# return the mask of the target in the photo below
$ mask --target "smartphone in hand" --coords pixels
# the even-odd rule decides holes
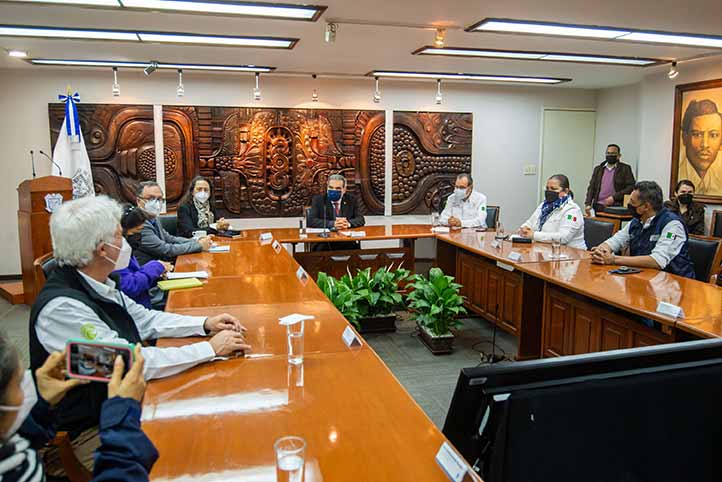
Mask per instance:
[[[67,376],[74,378],[108,383],[112,376],[115,360],[118,355],[124,358],[124,374],[131,368],[133,361],[133,345],[126,344],[97,342],[85,340],[69,340],[67,344]]]

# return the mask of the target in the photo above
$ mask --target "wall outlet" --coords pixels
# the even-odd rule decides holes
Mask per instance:
[[[525,164],[523,171],[523,175],[536,175],[537,173],[537,166],[534,164],[527,164],[526,166]]]

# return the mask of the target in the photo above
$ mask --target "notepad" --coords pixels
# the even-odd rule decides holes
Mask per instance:
[[[204,285],[199,279],[195,278],[186,278],[184,279],[166,280],[158,282],[158,286],[161,290],[166,291],[181,289],[200,287]]]
[[[175,272],[167,273],[166,277],[169,280],[181,279],[190,278],[200,278],[204,279],[210,277],[206,271],[194,271],[192,272]]]
[[[213,253],[219,253],[230,252],[230,245],[221,245],[217,246],[212,246],[209,250],[208,252]]]

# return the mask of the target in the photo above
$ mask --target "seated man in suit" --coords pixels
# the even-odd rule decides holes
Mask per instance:
[[[592,249],[593,262],[601,264],[623,265],[636,267],[662,270],[678,275],[695,279],[695,273],[693,263],[688,252],[687,230],[681,218],[673,212],[663,207],[662,188],[654,181],[641,181],[636,183],[627,206],[634,219],[609,239],[597,247]],[[617,256],[624,248],[629,248],[629,256]]]
[[[159,185],[153,180],[140,183],[137,193],[137,205],[149,214],[151,219],[146,221],[140,233],[129,236],[128,241],[139,264],[143,265],[149,261],[156,260],[174,262],[176,257],[183,254],[195,253],[208,250],[212,244],[211,238],[207,236],[198,240],[174,236],[168,233],[162,226],[157,217],[160,215],[164,199],[163,193]]]
[[[454,228],[487,228],[486,219],[487,215],[486,206],[486,196],[479,192],[473,190],[473,180],[470,174],[466,173],[462,173],[457,176],[455,183],[455,190],[448,198],[440,217],[440,223]]]
[[[326,194],[313,196],[311,209],[308,215],[308,227],[315,228],[326,228],[338,231],[363,226],[365,222],[364,217],[360,212],[357,199],[351,194],[346,192],[346,178],[340,174],[331,174],[328,179]],[[358,242],[335,242],[333,243],[313,243],[313,250],[333,250],[356,249],[360,247]]]

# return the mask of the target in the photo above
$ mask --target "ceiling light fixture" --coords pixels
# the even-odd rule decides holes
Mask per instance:
[[[316,78],[317,80],[317,75],[312,73],[312,77],[314,81],[314,86],[312,94],[312,102],[318,102],[319,100],[319,96],[318,91],[315,84],[317,83]]]
[[[441,89],[441,79],[437,79],[437,90],[435,98],[435,102],[437,105],[441,105],[443,101],[443,97]]]
[[[260,73],[256,72],[255,75],[255,86],[253,90],[253,98],[256,102],[261,100],[260,79]]]
[[[445,44],[445,38],[446,30],[442,28],[437,28],[436,31],[434,42],[434,46],[438,48],[443,48]]]
[[[366,74],[369,76],[374,76],[392,78],[421,79],[467,80],[486,82],[502,82],[521,83],[544,84],[558,84],[571,81],[572,79],[566,78],[540,77],[500,75],[457,73],[425,72],[375,70]]]
[[[379,78],[380,77],[376,76],[374,77],[375,83],[375,88],[373,96],[373,102],[379,104],[381,99],[381,95],[379,87]]]
[[[472,25],[465,30],[469,32],[492,32],[586,38],[613,40],[642,43],[653,43],[697,47],[722,48],[722,37],[711,35],[641,30],[601,26],[568,24],[522,20],[487,18]]]
[[[26,51],[14,50],[8,50],[8,54],[10,57],[19,58],[26,58],[28,55]]]
[[[74,6],[111,7],[135,10],[148,10],[225,15],[231,15],[277,19],[293,20],[316,21],[327,8],[326,6],[281,4],[250,2],[225,1],[163,0],[12,0],[16,2],[50,4],[57,4]]]
[[[0,25],[0,36],[50,38],[90,40],[104,40],[165,43],[243,47],[293,49],[299,39],[295,38],[267,37],[239,36],[207,35],[177,32],[116,31],[112,30],[63,28],[5,25]]]
[[[334,43],[336,39],[336,35],[338,27],[337,23],[327,22],[325,29],[324,36],[324,41],[327,43]]]
[[[480,49],[456,47],[437,48],[432,46],[424,46],[411,53],[415,55],[432,55],[441,56],[464,57],[497,58],[520,60],[555,61],[566,62],[612,64],[630,66],[645,66],[656,65],[667,62],[667,60],[651,58],[645,58],[568,53],[563,53],[536,51],[522,51],[491,49]]]
[[[670,80],[672,80],[679,76],[679,71],[677,68],[677,63],[675,60],[671,65],[670,69],[667,75]]]
[[[118,68],[114,67],[112,68],[113,74],[112,94],[115,98],[120,96],[120,89],[117,76]]]
[[[129,62],[115,61],[93,60],[50,59],[30,59],[29,62],[35,65],[52,66],[102,67],[144,68],[148,67],[148,62]],[[237,66],[229,65],[184,64],[164,63],[160,62],[156,65],[158,69],[173,69],[218,71],[241,72],[270,72],[276,69],[274,67],[247,65],[241,65]]]
[[[176,91],[177,97],[183,97],[185,92],[184,88],[182,74],[183,76],[183,70],[181,69],[177,69],[179,81],[178,86]]]
[[[148,64],[144,70],[144,74],[149,77],[158,67],[158,62],[156,61],[152,61]]]

